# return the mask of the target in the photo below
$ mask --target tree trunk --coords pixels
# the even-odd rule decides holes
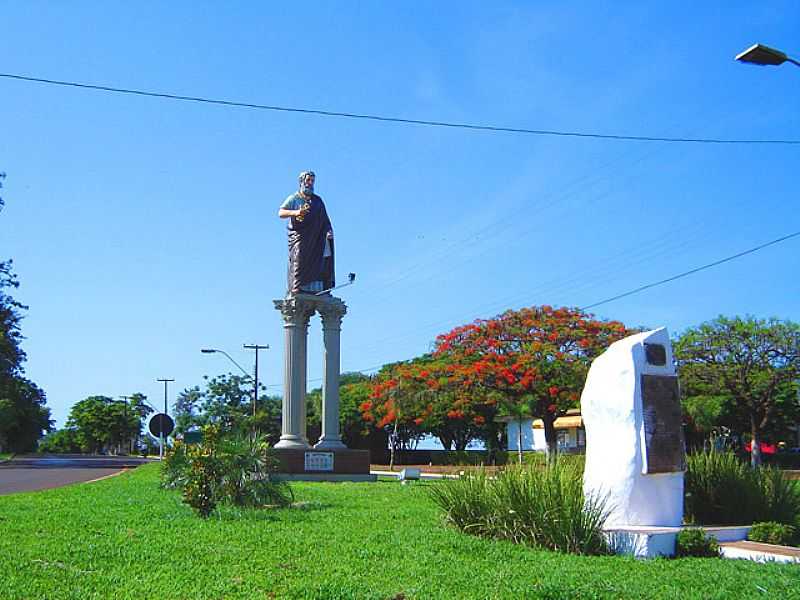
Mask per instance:
[[[556,461],[557,455],[557,436],[554,424],[555,418],[553,414],[548,411],[545,411],[542,418],[545,433],[546,447],[546,460],[548,465],[552,465]]]
[[[760,444],[761,441],[760,436],[760,429],[758,426],[755,415],[751,415],[751,433],[752,437],[751,446],[751,466],[758,467],[762,464],[762,460]]]
[[[484,441],[487,452],[487,464],[496,465],[496,456],[497,452],[500,448],[500,442],[498,438],[501,434],[498,427],[498,424],[492,421],[487,425],[487,432]]]
[[[394,423],[392,435],[390,441],[390,459],[389,470],[393,472],[395,454],[395,450],[397,443],[397,435],[398,423],[397,418]]]
[[[523,463],[522,444],[522,421],[520,418],[518,421],[517,439],[518,443],[518,462],[520,465]]]
[[[439,432],[437,436],[445,451],[452,451],[453,442],[452,438],[448,435],[442,434],[444,433]]]

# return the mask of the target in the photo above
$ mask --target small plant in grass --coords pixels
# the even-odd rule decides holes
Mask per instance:
[[[264,436],[238,433],[222,435],[217,426],[209,426],[203,429],[203,443],[188,446],[180,443],[170,450],[162,467],[162,487],[181,489],[184,502],[190,506],[203,518],[208,517],[220,502],[242,507],[286,506],[293,501],[293,493],[288,483],[276,481],[270,478],[277,468],[277,460],[271,455]]]
[[[466,533],[499,539],[505,539],[538,547],[578,554],[608,554],[609,549],[602,531],[608,513],[604,499],[585,500],[582,487],[582,472],[578,465],[559,461],[548,467],[519,466],[510,467],[491,478],[482,470],[463,475],[459,480],[440,482],[429,489],[433,500],[444,512],[446,522]]]
[[[219,470],[219,465],[213,453],[192,450],[189,455],[188,469],[182,490],[183,501],[196,511],[201,518],[207,518],[213,512],[217,505]]]
[[[712,558],[721,556],[720,548],[716,539],[710,536],[706,536],[703,530],[699,528],[685,529],[678,533],[676,540],[676,549],[675,553],[676,557],[703,557]]]
[[[751,541],[779,545],[790,546],[797,545],[799,541],[797,529],[793,526],[782,523],[772,522],[760,522],[753,525],[748,534],[748,539]]]

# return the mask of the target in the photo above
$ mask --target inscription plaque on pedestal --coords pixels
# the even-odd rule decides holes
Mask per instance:
[[[306,471],[334,471],[334,453],[330,452],[305,452],[305,458],[304,467]]]
[[[685,471],[685,442],[682,427],[682,419],[677,376],[642,375],[642,402],[644,434],[642,474],[671,473]]]

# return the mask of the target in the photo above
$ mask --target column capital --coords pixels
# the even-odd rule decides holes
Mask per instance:
[[[330,297],[326,301],[318,304],[316,308],[320,314],[322,321],[323,329],[332,328],[340,329],[342,320],[347,311],[347,306],[340,298]]]
[[[273,301],[276,309],[280,311],[286,325],[298,325],[307,326],[311,317],[315,311],[315,303],[296,296],[292,296],[282,299]]]

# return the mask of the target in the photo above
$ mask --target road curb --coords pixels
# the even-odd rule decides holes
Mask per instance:
[[[89,484],[100,481],[118,476],[132,469],[126,467],[114,473],[107,475],[94,479],[82,482],[79,484]]]

